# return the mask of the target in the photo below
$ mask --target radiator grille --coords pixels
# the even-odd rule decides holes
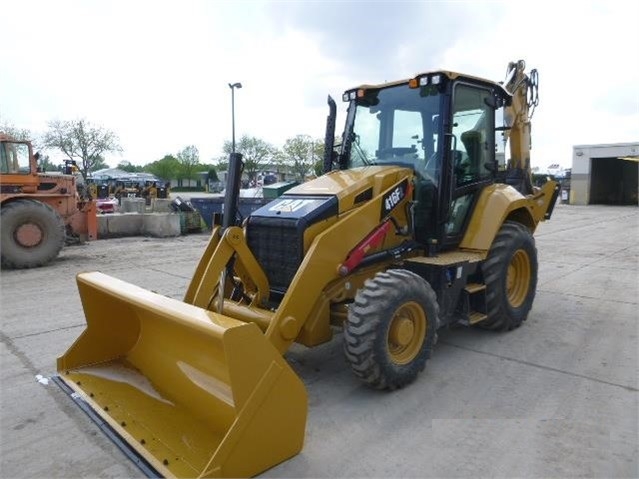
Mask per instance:
[[[280,219],[251,217],[247,230],[247,239],[249,247],[264,270],[269,281],[271,289],[282,293],[286,291],[301,264],[303,254],[302,249],[302,238],[303,232],[298,227],[298,222],[291,219]]]

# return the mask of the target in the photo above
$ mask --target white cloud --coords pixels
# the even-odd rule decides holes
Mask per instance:
[[[236,92],[236,135],[251,134],[278,145],[298,133],[322,137],[327,111],[325,99],[329,93],[338,100],[339,126],[343,120],[342,90],[360,84],[402,78],[423,70],[441,67],[497,80],[503,79],[507,62],[521,58],[540,72],[540,105],[533,119],[533,163],[543,167],[555,162],[570,167],[572,144],[636,141],[639,130],[639,67],[633,56],[637,46],[634,23],[639,15],[639,7],[632,2],[583,3],[477,2],[373,3],[364,12],[360,2],[321,3],[227,2],[77,1],[61,0],[54,2],[13,2],[3,5],[3,17],[13,19],[0,30],[0,114],[20,127],[42,132],[49,120],[85,117],[118,133],[125,153],[108,160],[115,165],[121,158],[142,165],[194,143],[200,150],[202,162],[218,156],[231,134],[230,82],[241,81],[244,87]]]
[[[506,61],[525,58],[529,69],[538,68],[540,78],[540,104],[533,118],[532,140],[533,144],[532,163],[543,168],[554,162],[570,168],[572,157],[572,146],[578,144],[626,142],[639,140],[639,104],[636,86],[639,82],[639,65],[631,58],[638,45],[633,25],[639,14],[638,4],[623,2],[582,2],[578,5],[568,2],[541,3],[537,8],[529,3],[509,2],[505,3],[472,4],[474,9],[494,8],[494,28],[483,32],[481,38],[474,38],[472,27],[469,34],[462,33],[446,52],[445,63],[496,80],[502,80],[505,72]]]

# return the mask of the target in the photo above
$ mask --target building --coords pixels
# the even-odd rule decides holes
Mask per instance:
[[[639,205],[639,142],[625,143],[590,145],[578,145],[573,147],[573,153],[570,192],[570,203],[576,205],[599,204],[624,205]]]
[[[150,173],[142,172],[129,172],[116,168],[106,168],[90,173],[89,177],[94,180],[99,182],[120,181],[126,181],[135,183],[156,182],[163,182],[163,180]]]

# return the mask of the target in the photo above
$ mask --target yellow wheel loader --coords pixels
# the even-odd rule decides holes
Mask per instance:
[[[335,102],[329,99],[323,176],[296,187],[242,219],[236,218],[242,155],[232,153],[222,224],[215,227],[183,301],[167,298],[97,272],[79,274],[77,279],[88,328],[58,360],[58,382],[147,473],[171,477],[224,477],[253,476],[297,454],[303,446],[307,408],[306,388],[283,357],[293,342],[311,347],[330,341],[336,328],[342,328],[345,355],[356,375],[373,388],[394,389],[410,384],[424,367],[441,327],[458,324],[504,331],[519,327],[531,311],[537,280],[537,257],[533,234],[539,222],[550,217],[559,188],[550,180],[542,188],[532,187],[530,171],[530,117],[537,103],[537,74],[520,61],[510,63],[503,84],[449,71],[427,72],[406,80],[378,85],[364,85],[345,92],[348,111],[340,149],[334,152]]]

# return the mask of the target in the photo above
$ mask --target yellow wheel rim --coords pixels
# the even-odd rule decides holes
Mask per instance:
[[[400,365],[408,364],[418,356],[424,342],[428,324],[426,315],[421,306],[415,302],[409,302],[401,306],[395,313],[391,321],[388,332],[387,345],[391,361]]]
[[[511,306],[515,308],[520,307],[526,299],[529,290],[531,279],[531,266],[530,259],[526,251],[519,249],[514,254],[508,267],[506,286],[508,300]]]

